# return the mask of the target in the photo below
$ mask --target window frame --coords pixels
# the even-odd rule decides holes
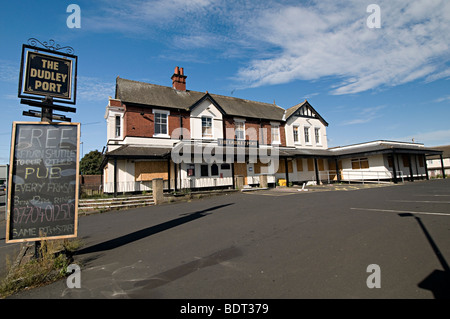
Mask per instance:
[[[294,125],[293,128],[293,138],[294,144],[298,144],[297,145],[301,144],[299,132],[299,125]]]
[[[202,139],[212,139],[214,138],[213,121],[213,117],[211,116],[206,115],[202,115],[201,118],[201,125]],[[210,122],[210,126],[209,127],[211,131],[211,133],[207,135],[204,134],[204,128],[203,121],[204,119],[209,121]],[[208,128],[206,125],[205,128]]]
[[[166,138],[170,138],[169,131],[169,121],[170,111],[164,110],[159,110],[155,109],[152,111],[154,115],[154,132],[153,137],[159,137]],[[157,133],[157,125],[162,125],[161,123],[157,123],[157,114],[160,115],[160,114],[164,114],[166,118],[166,124],[165,122],[166,129],[166,133]]]
[[[277,145],[281,144],[280,127],[280,123],[275,123],[271,122],[271,144],[273,144]],[[277,136],[278,138],[278,140],[276,140],[275,141],[274,136]],[[274,134],[274,130],[276,130],[276,135]]]
[[[114,133],[115,138],[121,138],[122,134],[122,117],[119,115],[115,115],[115,135]]]
[[[245,120],[237,119],[234,120],[235,125],[234,132],[234,136],[236,140],[244,140],[246,139],[245,132]],[[242,125],[242,128],[238,131],[241,132],[242,132],[242,137],[239,137],[237,133],[238,133],[237,124]]]
[[[321,128],[319,127],[314,127],[314,137],[316,145],[322,145],[321,140]]]
[[[310,128],[312,127],[308,126],[304,126],[303,128],[303,132],[305,143],[305,145],[312,145],[311,139],[310,136]]]

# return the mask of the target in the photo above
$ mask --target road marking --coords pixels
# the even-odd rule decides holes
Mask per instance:
[[[244,194],[255,195],[268,196],[272,196],[277,197],[290,195],[295,194],[297,194],[301,192],[295,193],[290,192],[278,193],[265,193],[247,192],[243,192]]]
[[[352,210],[374,211],[378,212],[382,212],[401,213],[419,214],[426,215],[433,215],[446,216],[450,216],[450,213],[441,213],[427,212],[407,211],[397,210],[381,209],[361,208],[349,208]]]
[[[422,194],[417,194],[414,196],[425,196],[429,197],[432,196],[438,197],[443,196],[450,196],[450,195],[444,194],[446,195],[442,194],[432,194],[428,195]]]
[[[446,204],[450,203],[450,201],[430,201],[426,200],[422,201],[418,201],[402,200],[390,200],[388,201],[395,202],[403,202],[420,203],[441,203]]]

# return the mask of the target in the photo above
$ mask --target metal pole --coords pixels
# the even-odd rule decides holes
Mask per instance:
[[[445,171],[443,159],[443,155],[441,153],[440,155],[441,167],[443,178],[444,179],[446,178],[445,173]]]

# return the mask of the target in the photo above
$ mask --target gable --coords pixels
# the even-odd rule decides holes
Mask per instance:
[[[317,119],[322,122],[325,126],[328,126],[328,124],[318,112],[311,106],[307,100],[305,100],[305,101],[297,105],[290,108],[286,111],[286,121],[288,121],[293,116],[297,117],[313,119]]]

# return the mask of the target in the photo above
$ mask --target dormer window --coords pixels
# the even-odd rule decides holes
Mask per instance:
[[[212,117],[202,116],[202,137],[205,138],[211,138],[213,137],[212,124]]]

